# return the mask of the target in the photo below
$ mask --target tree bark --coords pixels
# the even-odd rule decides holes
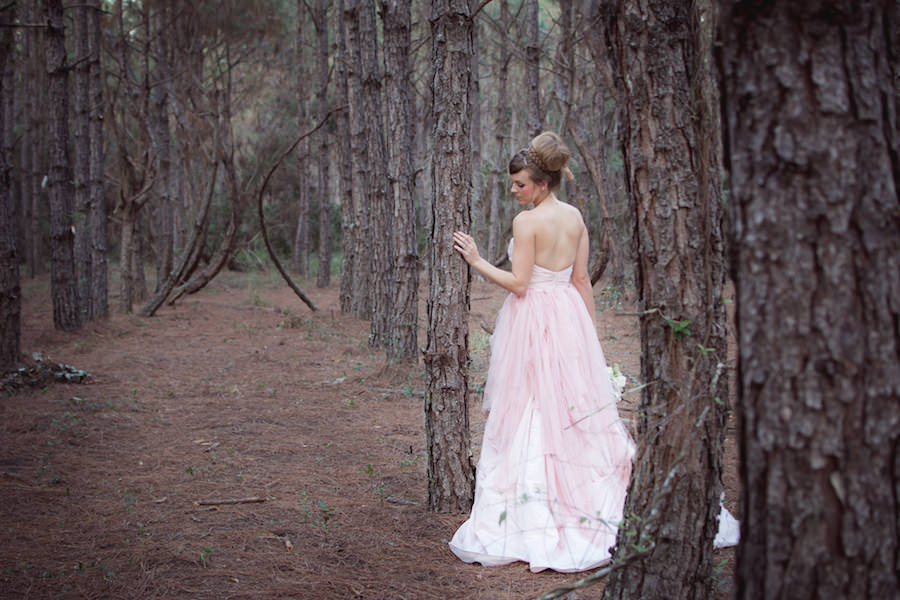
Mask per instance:
[[[411,37],[411,0],[382,0],[382,13],[384,25],[385,92],[386,102],[387,128],[390,138],[388,146],[388,177],[390,184],[390,199],[393,215],[393,229],[391,237],[394,244],[395,265],[393,275],[394,294],[390,328],[393,333],[391,342],[387,348],[389,357],[400,360],[416,362],[418,358],[418,256],[415,207],[412,191],[413,182],[412,149],[413,139],[410,94],[412,89],[410,63]]]
[[[641,310],[641,379],[647,385],[642,391],[638,421],[639,445],[613,560],[623,560],[636,548],[650,553],[630,567],[613,572],[604,591],[604,599],[707,599],[712,593],[713,540],[717,532],[721,490],[721,452],[727,415],[726,332],[722,293],[726,273],[722,229],[723,210],[719,181],[714,109],[717,105],[710,68],[710,2],[617,1],[609,31],[613,36],[620,100],[624,107],[622,141],[626,184],[635,204],[636,284]]]
[[[433,195],[428,311],[428,339],[425,357],[427,388],[425,403],[425,424],[428,453],[428,510],[443,512],[469,510],[474,499],[474,471],[470,446],[468,408],[468,323],[471,276],[468,267],[453,249],[452,235],[454,231],[470,231],[471,141],[469,127],[471,120],[470,90],[473,21],[467,0],[435,0],[432,5],[431,22],[434,112],[432,167]]]
[[[16,368],[19,362],[21,333],[21,303],[19,261],[17,249],[17,212],[13,194],[11,173],[13,161],[13,128],[15,116],[7,99],[14,93],[15,72],[13,60],[13,27],[1,27],[0,32],[0,376]],[[16,4],[5,10],[4,19],[11,24],[15,20]]]
[[[510,158],[509,140],[510,112],[508,91],[507,86],[511,53],[507,36],[500,36],[497,60],[497,102],[495,110],[495,136],[497,147],[495,174],[497,179],[491,189],[491,197],[488,226],[487,258],[492,261],[497,260],[499,239],[500,206],[502,199],[508,197],[507,187],[508,183],[507,164]],[[502,31],[506,31],[510,22],[509,8],[507,0],[500,0],[500,19],[499,26]]]
[[[308,139],[304,139],[297,147],[298,189],[297,205],[298,215],[293,248],[293,258],[294,268],[301,277],[308,277],[310,273],[309,257],[310,243],[310,214],[309,173],[310,145]],[[296,64],[298,69],[296,83],[298,132],[308,128],[307,110],[307,84],[308,76],[304,48],[304,29],[306,22],[306,0],[297,0],[297,24],[295,46]]]
[[[150,121],[150,139],[154,154],[157,159],[157,185],[156,189],[158,201],[155,209],[157,238],[156,257],[157,263],[155,291],[159,290],[162,285],[168,278],[173,268],[174,256],[174,207],[171,193],[173,176],[172,159],[172,139],[169,125],[170,101],[168,80],[172,77],[173,65],[169,65],[170,59],[170,43],[169,38],[172,34],[169,24],[170,17],[167,3],[162,2],[152,8],[147,7],[145,15],[151,22],[146,26],[156,42],[152,45],[155,62],[150,90],[150,109],[147,117]]]
[[[525,73],[528,103],[527,118],[527,125],[530,137],[538,135],[542,130],[540,83],[540,53],[539,4],[538,0],[526,0],[526,16],[527,38],[525,50]]]
[[[87,13],[90,9],[84,4],[70,10],[74,24],[75,54],[75,63],[70,80],[74,103],[72,131],[74,166],[74,255],[76,276],[80,301],[81,321],[87,322],[92,320],[90,299],[91,295],[92,267],[90,217],[90,192],[89,185],[91,156],[88,87],[90,70]]]
[[[365,192],[369,182],[369,166],[368,148],[366,139],[368,110],[364,103],[361,69],[361,46],[359,16],[361,0],[345,0],[344,9],[345,62],[348,96],[350,140],[351,174],[352,180],[351,184],[353,215],[350,240],[344,240],[345,253],[349,244],[353,263],[350,269],[353,275],[351,301],[353,315],[362,319],[368,319],[372,317],[373,301],[371,294],[373,283],[371,253],[372,235],[370,221],[370,208]]]
[[[331,199],[329,170],[330,166],[329,139],[327,128],[321,127],[315,137],[317,150],[318,172],[319,231],[317,287],[324,288],[330,284],[331,272]],[[317,104],[318,125],[324,121],[329,111],[327,94],[329,75],[329,44],[327,12],[329,3],[325,0],[316,0],[317,53],[317,77],[318,81]]]
[[[102,68],[100,57],[102,41],[102,31],[100,25],[100,17],[101,5],[99,0],[88,0],[90,8],[87,17],[87,27],[89,58],[89,75],[88,90],[89,114],[90,161],[88,185],[89,191],[91,243],[91,257],[90,314],[93,319],[105,319],[108,315],[107,212],[104,183],[105,163],[103,119],[105,108],[105,101],[103,93]]]
[[[48,80],[49,125],[48,129],[50,164],[48,187],[51,219],[50,227],[51,249],[51,289],[54,325],[58,330],[73,330],[80,328],[82,323],[74,260],[74,243],[72,215],[72,202],[73,192],[68,137],[68,121],[69,101],[68,74],[69,68],[66,54],[64,16],[61,0],[46,0],[47,30],[46,64]]]
[[[336,20],[338,58],[336,68],[337,73],[336,88],[337,104],[342,107],[336,115],[336,126],[339,149],[339,162],[341,205],[341,246],[342,250],[341,265],[340,298],[341,312],[354,313],[354,294],[355,238],[357,233],[355,220],[354,197],[352,189],[352,153],[350,140],[349,101],[348,81],[349,59],[345,33],[345,0],[340,0],[338,4],[338,12]]]
[[[393,334],[392,330],[394,290],[394,241],[392,199],[388,193],[387,153],[384,134],[382,75],[378,60],[378,38],[374,2],[367,0],[359,3],[359,32],[363,102],[366,112],[366,140],[368,163],[368,208],[371,231],[371,288],[369,292],[373,301],[369,341],[370,345],[386,349],[391,345]]]
[[[900,485],[900,326],[900,158],[900,61],[900,10],[894,1],[834,2],[771,2],[751,10],[744,3],[724,2],[722,20],[722,71],[727,154],[733,193],[733,268],[736,280],[740,370],[738,394],[743,528],[736,569],[738,598],[882,599],[898,597]]]
[[[40,224],[43,204],[42,197],[41,178],[44,136],[42,132],[41,112],[42,98],[46,85],[45,69],[41,67],[41,58],[44,54],[41,31],[36,28],[26,28],[23,33],[24,43],[24,72],[22,94],[25,102],[23,115],[25,122],[21,148],[22,152],[24,209],[26,236],[25,259],[28,265],[29,276],[34,278],[41,272],[42,262]],[[24,21],[31,23],[36,22],[39,18],[40,11],[38,7],[39,0],[29,0],[24,3]]]

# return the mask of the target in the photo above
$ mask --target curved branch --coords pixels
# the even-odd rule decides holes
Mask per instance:
[[[265,224],[263,212],[263,195],[271,177],[283,161],[285,157],[292,153],[300,142],[314,133],[324,125],[333,113],[344,107],[335,107],[312,129],[298,137],[294,143],[284,151],[268,172],[259,190],[257,198],[257,210],[260,227],[264,242],[270,257],[279,272],[291,288],[306,305],[313,311],[319,310],[316,306],[294,282],[290,276],[285,270],[278,259],[271,245]]]

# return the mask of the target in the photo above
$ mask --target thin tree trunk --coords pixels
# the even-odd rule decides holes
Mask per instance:
[[[304,139],[296,148],[299,186],[297,192],[298,215],[293,248],[293,260],[294,268],[301,277],[308,277],[310,273],[309,262],[310,238],[310,207],[309,180],[310,144],[308,139]],[[307,109],[307,86],[308,75],[304,47],[304,28],[307,21],[305,0],[297,0],[297,24],[295,46],[296,65],[298,69],[296,83],[298,132],[308,128]]]
[[[103,122],[105,103],[103,94],[102,67],[100,57],[102,38],[100,23],[100,0],[88,0],[90,6],[87,21],[90,62],[88,90],[90,151],[89,186],[91,243],[91,260],[90,313],[93,319],[105,319],[109,314],[108,301],[107,230],[107,212],[104,183],[105,165]]]
[[[540,84],[540,55],[539,4],[538,0],[526,0],[526,16],[527,38],[525,50],[525,73],[528,103],[527,120],[529,135],[534,136],[542,131]]]
[[[89,187],[91,150],[90,145],[89,99],[88,95],[90,64],[87,19],[87,12],[91,10],[84,4],[70,10],[74,22],[75,54],[75,64],[70,81],[73,94],[74,106],[72,129],[74,168],[74,255],[76,276],[80,301],[81,321],[87,322],[92,320],[90,299],[91,295],[92,267],[90,215],[90,191]]]
[[[726,330],[722,295],[726,272],[722,228],[723,210],[718,173],[718,133],[713,113],[717,105],[710,65],[713,14],[709,2],[618,0],[611,35],[617,61],[620,98],[626,115],[622,140],[627,188],[635,201],[636,283],[641,309],[641,378],[647,385],[642,391],[638,420],[639,448],[624,510],[626,518],[620,526],[613,560],[625,560],[636,547],[650,552],[638,562],[611,575],[603,599],[705,600],[713,593],[712,556],[720,509],[721,479],[721,453],[727,415]]]
[[[354,240],[357,234],[352,187],[352,172],[349,113],[348,102],[348,55],[345,34],[344,0],[338,2],[338,12],[336,20],[336,27],[338,38],[337,47],[338,51],[336,88],[337,104],[342,107],[336,116],[336,125],[339,153],[340,191],[341,197],[341,247],[342,251],[341,264],[340,299],[341,312],[352,313],[354,308],[353,295],[354,286],[355,246]]]
[[[47,34],[46,64],[48,76],[48,102],[50,117],[48,130],[50,162],[50,169],[48,185],[51,217],[50,229],[51,247],[51,286],[54,326],[62,330],[74,330],[81,327],[82,322],[74,259],[74,237],[72,231],[72,203],[73,191],[68,140],[68,119],[69,101],[68,74],[69,68],[66,54],[64,16],[61,0],[47,0]]]
[[[470,99],[472,106],[471,146],[472,150],[472,197],[471,202],[473,217],[473,233],[477,240],[484,240],[486,236],[489,210],[489,200],[483,192],[482,162],[482,145],[480,73],[479,30],[478,23],[476,20],[473,24],[473,45],[472,68]]]
[[[506,166],[510,156],[509,145],[509,97],[507,87],[511,55],[508,38],[504,35],[500,37],[497,62],[497,102],[495,112],[495,134],[497,149],[495,172],[497,179],[491,189],[491,200],[489,218],[489,228],[487,250],[488,260],[495,261],[498,255],[498,237],[500,226],[500,205],[502,199],[508,197],[507,186],[508,179]],[[500,0],[500,31],[507,31],[510,22],[509,9],[507,0]]]
[[[368,164],[368,184],[366,188],[371,232],[369,251],[372,258],[371,262],[372,286],[369,292],[373,300],[369,344],[376,347],[387,348],[391,343],[392,333],[391,328],[393,305],[394,232],[392,227],[393,207],[388,191],[387,160],[383,117],[382,76],[378,61],[378,39],[376,23],[375,4],[367,0],[359,3],[359,35],[361,58],[362,97],[366,112],[366,140]]]
[[[898,574],[900,494],[900,286],[900,130],[900,7],[892,0],[858,2],[839,0],[825,3],[775,1],[751,12],[735,1],[722,4],[722,76],[733,207],[733,267],[736,279],[739,350],[738,426],[743,527],[736,570],[739,599],[869,599],[898,598]]]
[[[395,262],[393,288],[395,292],[391,320],[392,340],[388,347],[388,357],[415,362],[419,352],[417,339],[418,321],[418,257],[415,207],[412,192],[413,171],[412,162],[412,116],[410,110],[410,96],[412,85],[410,78],[411,22],[411,0],[382,0],[382,13],[384,21],[385,93],[387,105],[387,128],[390,136],[388,169],[393,217],[392,239],[394,244]]]
[[[11,172],[13,161],[13,129],[15,116],[11,103],[7,101],[15,92],[14,86],[15,80],[13,37],[13,27],[1,27],[0,32],[0,376],[16,368],[19,362],[21,338],[21,304],[19,262],[17,250],[17,216],[16,203],[13,196]],[[16,6],[14,2],[5,12],[4,17],[11,22],[15,21]]]
[[[425,424],[428,455],[428,510],[442,512],[470,510],[474,498],[474,472],[470,444],[468,405],[468,324],[471,277],[469,268],[453,249],[452,235],[454,231],[470,231],[471,141],[469,126],[471,119],[471,59],[473,52],[473,22],[467,0],[436,0],[432,3],[431,26],[435,126],[432,134],[436,151],[432,154],[433,208],[428,309],[428,341],[425,356],[427,387],[425,402]]]
[[[26,28],[23,33],[25,41],[25,55],[24,66],[26,70],[23,93],[25,100],[25,135],[22,142],[23,163],[26,167],[23,191],[28,206],[26,258],[30,277],[34,279],[42,270],[41,234],[40,226],[43,202],[41,185],[42,159],[45,137],[42,133],[41,111],[42,99],[46,85],[45,69],[41,68],[41,58],[44,54],[43,32],[36,28]],[[26,9],[25,18],[26,22],[36,22],[39,18],[38,0],[29,0],[24,3]]]
[[[316,134],[318,167],[319,234],[317,287],[324,288],[330,284],[331,272],[331,198],[329,170],[330,164],[328,128],[321,127]],[[317,107],[318,123],[323,123],[329,111],[327,94],[328,90],[329,70],[328,0],[316,0],[317,50],[317,76],[318,80]]]
[[[153,32],[157,43],[153,45],[155,62],[154,79],[150,93],[150,121],[151,143],[158,162],[158,184],[157,188],[158,202],[156,209],[157,244],[156,251],[157,263],[156,292],[168,278],[173,268],[174,254],[174,237],[173,200],[171,196],[172,165],[171,154],[172,141],[169,125],[169,107],[170,103],[168,82],[172,70],[169,64],[169,38],[172,28],[168,26],[169,16],[166,4],[162,3],[152,11],[152,21],[156,27],[148,26]],[[147,14],[149,19],[151,13],[149,8]]]
[[[369,110],[364,104],[361,74],[361,43],[359,27],[359,14],[360,0],[345,0],[344,8],[345,62],[348,87],[349,123],[350,132],[353,208],[352,255],[353,259],[352,312],[357,318],[368,319],[372,316],[373,303],[371,293],[373,284],[371,251],[372,237],[370,221],[371,210],[366,188],[369,184],[369,172],[370,164],[366,139],[367,121]]]

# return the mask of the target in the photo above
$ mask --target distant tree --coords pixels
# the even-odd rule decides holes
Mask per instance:
[[[900,195],[900,6],[894,0],[801,2],[783,0],[752,5],[731,1],[722,4],[722,54],[726,155],[731,177],[733,212],[733,268],[736,281],[739,358],[738,406],[743,530],[737,557],[737,598],[881,599],[898,597],[900,474]]]
[[[719,179],[717,101],[711,71],[711,2],[617,0],[597,14],[597,24],[605,30],[616,60],[614,67],[623,114],[622,149],[627,189],[634,201],[636,254],[635,277],[641,315],[641,379],[644,383],[638,414],[638,448],[613,560],[622,560],[636,551],[648,553],[628,568],[613,571],[604,591],[604,599],[663,600],[710,597],[713,589],[712,559],[722,491],[721,454],[727,416],[726,327],[723,298],[726,269],[723,238],[723,207]]]
[[[90,245],[91,255],[90,309],[89,314],[93,320],[106,318],[108,314],[107,211],[105,189],[105,178],[104,121],[105,101],[103,89],[103,68],[101,62],[102,29],[100,24],[101,0],[87,0],[86,34],[88,42],[88,97],[89,110],[88,117],[89,125],[88,129],[90,153],[88,179],[88,189],[90,213],[87,218],[91,235]]]
[[[468,321],[471,278],[468,267],[453,249],[452,237],[453,231],[470,231],[471,146],[470,127],[472,106],[470,102],[473,23],[468,0],[435,0],[432,4],[431,23],[434,111],[432,170],[433,184],[431,252],[430,257],[428,310],[428,339],[425,357],[427,388],[425,400],[425,424],[428,455],[428,510],[443,512],[469,510],[474,499],[474,470],[471,457],[468,410]]]
[[[393,274],[394,297],[390,328],[393,334],[387,348],[389,357],[414,362],[418,359],[418,255],[414,198],[412,192],[413,176],[412,156],[413,150],[413,124],[410,103],[412,88],[410,65],[411,39],[411,0],[381,0],[384,34],[385,90],[388,142],[388,177],[390,184],[389,202],[394,216],[391,237],[393,241],[395,262]]]
[[[23,123],[21,143],[22,187],[22,211],[25,245],[20,251],[24,253],[24,259],[28,266],[29,276],[33,278],[42,271],[42,238],[40,230],[41,217],[45,204],[41,183],[45,155],[43,151],[45,138],[42,131],[45,124],[41,108],[47,104],[41,100],[45,97],[46,70],[42,64],[43,50],[43,30],[37,27],[26,27],[22,33],[23,45],[21,89],[23,112]],[[28,24],[35,24],[41,20],[38,15],[42,12],[38,5],[42,0],[27,0],[21,3],[22,20]]]
[[[74,260],[82,320],[86,322],[92,320],[91,309],[92,255],[91,250],[92,234],[90,226],[90,161],[91,157],[90,138],[90,107],[88,92],[90,73],[90,47],[87,22],[90,9],[85,3],[69,10],[73,23],[75,61],[70,73],[70,83],[72,92],[73,106],[71,125],[73,133],[72,142],[74,193]]]
[[[0,374],[4,374],[16,367],[19,361],[21,329],[21,304],[19,262],[17,246],[16,208],[12,191],[11,171],[13,163],[13,135],[14,115],[10,109],[12,104],[6,100],[14,93],[15,73],[13,59],[14,54],[12,25],[16,18],[16,2],[0,9]]]
[[[491,261],[496,260],[498,255],[500,220],[500,209],[501,199],[508,197],[508,180],[506,166],[511,154],[509,146],[510,112],[508,86],[510,63],[512,56],[508,35],[500,35],[496,54],[497,90],[493,131],[496,142],[495,171],[496,182],[491,187],[491,196],[488,217],[487,258]],[[502,32],[507,32],[510,23],[509,4],[507,0],[500,0],[499,19],[499,27]]]
[[[318,177],[318,196],[319,212],[318,235],[319,239],[318,256],[317,287],[326,287],[330,284],[331,266],[331,197],[329,172],[331,159],[329,151],[329,137],[327,128],[323,127],[318,130],[315,140]],[[316,102],[317,124],[326,119],[329,111],[328,93],[329,65],[328,4],[327,0],[316,0],[315,15],[316,37],[317,41],[316,60],[317,95]]]
[[[306,138],[301,141],[296,150],[299,185],[297,191],[298,215],[293,248],[293,258],[294,268],[300,276],[307,277],[310,273],[309,257],[310,245],[310,224],[311,204],[309,179],[311,171],[309,167],[310,159],[310,140]],[[296,81],[297,131],[305,131],[309,125],[307,110],[310,74],[306,52],[307,43],[305,30],[308,20],[307,1],[297,0],[296,8],[295,64],[297,69]]]
[[[338,149],[338,165],[341,205],[341,263],[340,300],[341,312],[352,313],[354,309],[354,269],[356,261],[354,240],[356,235],[354,196],[352,188],[353,174],[351,154],[348,70],[349,57],[344,24],[345,0],[339,0],[337,7],[336,24],[337,39],[336,76],[335,96],[336,104],[340,107],[335,120]]]
[[[529,136],[534,136],[541,132],[543,128],[541,108],[540,69],[540,58],[541,52],[539,18],[539,0],[525,0],[526,6],[526,24],[527,34],[525,50],[525,64],[527,95],[527,124]]]
[[[73,190],[69,146],[69,67],[66,50],[64,12],[61,0],[46,0],[47,29],[46,66],[48,76],[49,138],[50,171],[48,181],[50,211],[51,275],[51,293],[53,301],[53,318],[55,327],[64,330],[74,330],[82,327],[82,318],[74,263],[73,208]]]

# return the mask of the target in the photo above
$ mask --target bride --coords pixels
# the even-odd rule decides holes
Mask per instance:
[[[533,572],[549,569],[568,573],[595,568],[608,562],[622,513],[635,447],[617,413],[618,394],[611,383],[595,327],[593,294],[588,272],[588,234],[579,211],[555,197],[563,173],[571,178],[569,149],[556,133],[546,132],[534,138],[528,148],[516,152],[509,165],[513,193],[521,206],[533,206],[515,216],[509,251],[512,271],[499,270],[479,255],[474,238],[463,232],[454,233],[454,248],[485,278],[511,292],[500,309],[491,343],[492,347],[483,404],[489,412],[476,474],[475,500],[469,519],[455,532],[449,547],[461,560],[491,566],[525,560]]]

